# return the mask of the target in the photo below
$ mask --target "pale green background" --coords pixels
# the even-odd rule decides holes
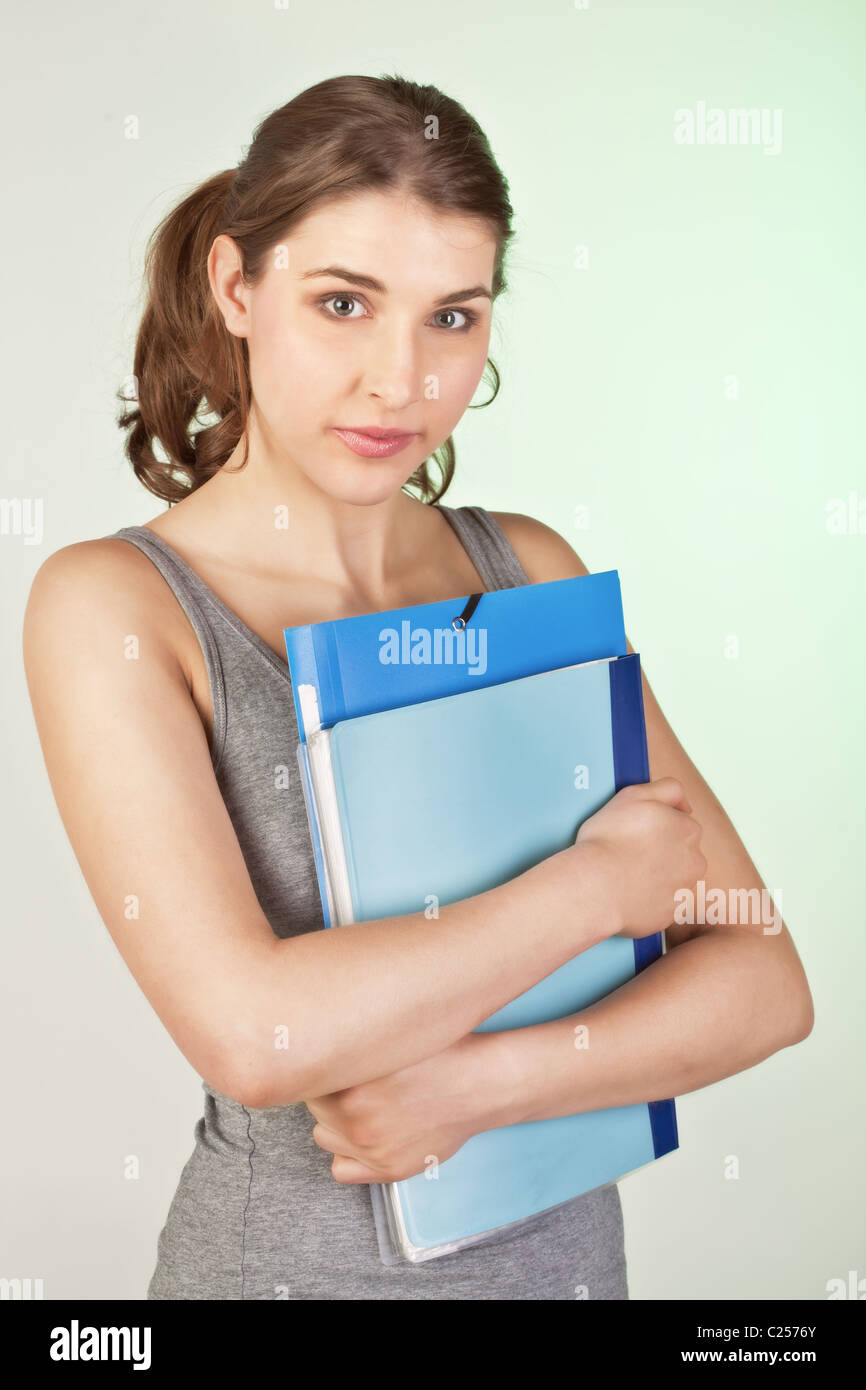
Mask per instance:
[[[864,318],[864,10],[854,3],[599,4],[486,2],[255,5],[224,0],[69,6],[52,2],[17,12],[3,62],[5,165],[4,379],[7,389],[1,495],[44,499],[45,533],[40,546],[3,534],[4,612],[5,944],[2,1276],[43,1277],[48,1297],[142,1297],[156,1257],[156,1240],[201,1111],[201,1085],[133,982],[102,925],[64,835],[45,774],[20,663],[20,618],[35,568],[56,548],[150,518],[162,510],[123,462],[113,394],[131,368],[142,246],[156,219],[192,185],[239,159],[258,119],[315,81],[344,72],[397,73],[443,86],[479,118],[510,181],[519,232],[492,348],[505,377],[498,402],[460,423],[457,479],[445,501],[529,513],[557,528],[593,570],[620,570],[628,630],[669,721],[730,814],[771,890],[777,889],[815,993],[817,1023],[808,1041],[678,1102],[681,1150],[621,1183],[633,1299],[825,1298],[828,1279],[866,1274],[863,1189],[863,587],[866,535],[827,535],[827,500],[866,492],[863,444]],[[673,112],[698,104],[783,109],[782,149],[675,145]],[[141,1178],[124,1180],[124,1159],[139,1156]],[[122,136],[130,113],[142,123],[139,141]],[[722,1176],[727,1155],[739,1156],[739,1180]],[[574,527],[578,505],[590,506],[590,528]],[[724,640],[739,638],[739,659],[725,659]],[[739,379],[739,399],[725,399],[727,376]],[[588,247],[588,269],[574,268],[577,246]]]

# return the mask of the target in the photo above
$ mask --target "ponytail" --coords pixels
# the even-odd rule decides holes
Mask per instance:
[[[209,179],[172,210],[153,231],[144,257],[148,299],[137,337],[134,361],[135,407],[120,414],[118,426],[130,429],[125,450],[136,475],[148,490],[169,503],[176,502],[213,476],[235,448],[245,429],[249,410],[248,373],[245,368],[246,342],[228,333],[211,292],[207,272],[207,257],[222,223],[226,199],[237,171],[231,168]],[[189,422],[198,420],[203,403],[221,418],[216,423],[191,434]],[[155,453],[156,440],[171,463],[169,468]]]

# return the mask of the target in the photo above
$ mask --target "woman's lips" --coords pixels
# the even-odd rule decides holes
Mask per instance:
[[[407,447],[416,437],[415,433],[392,434],[383,438],[355,430],[335,428],[334,433],[355,453],[362,456],[379,458],[395,455]]]

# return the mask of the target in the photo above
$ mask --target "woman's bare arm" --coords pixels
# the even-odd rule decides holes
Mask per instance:
[[[557,854],[506,884],[440,910],[432,921],[423,912],[277,939],[262,911],[212,768],[208,742],[170,632],[181,610],[152,563],[121,540],[104,539],[65,547],[44,561],[33,582],[24,621],[23,648],[29,691],[45,760],[60,815],[97,908],[131,972],[189,1063],[216,1090],[251,1105],[283,1104],[331,1092],[398,1069],[440,1051],[581,950],[619,930],[606,872],[589,847],[578,863]],[[280,1030],[287,1030],[288,1047],[277,1047]]]
[[[642,687],[651,778],[673,777],[681,784],[702,828],[702,848],[708,862],[702,885],[706,902],[721,901],[737,909],[738,923],[725,914],[718,920],[708,911],[707,922],[678,920],[664,931],[669,956],[656,961],[644,973],[648,979],[632,981],[591,1008],[597,1019],[633,1019],[632,1047],[639,1048],[646,1035],[641,1009],[655,1006],[665,991],[666,1005],[656,1013],[660,1033],[665,1016],[672,1019],[688,1007],[705,1026],[685,1046],[694,1073],[702,1078],[683,1088],[688,1091],[756,1063],[779,1048],[808,1037],[814,1021],[813,1001],[803,966],[777,903],[769,914],[771,926],[764,919],[765,899],[773,900],[727,813],[679,741],[663,713],[642,667]],[[546,524],[522,514],[493,513],[518,552],[531,583],[588,575],[586,565],[564,538]],[[732,994],[738,971],[742,984],[738,1010],[730,1013],[729,1047],[722,1040],[725,982]],[[717,972],[719,987],[713,1006],[702,995],[709,995]],[[750,922],[742,916],[747,906],[753,917],[760,904],[759,920]],[[603,1106],[631,1103],[616,1097],[602,1101]],[[642,1084],[633,1067],[630,1074],[638,1086]],[[752,1018],[761,999],[760,1020]],[[646,1058],[654,1059],[653,1047],[647,1046]],[[748,1039],[735,1036],[748,1029]]]

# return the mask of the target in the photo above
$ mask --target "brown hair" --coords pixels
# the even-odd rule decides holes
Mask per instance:
[[[245,281],[254,285],[264,273],[269,250],[319,204],[372,189],[403,190],[437,209],[478,218],[490,227],[497,244],[492,289],[494,299],[506,288],[503,261],[512,233],[508,186],[481,128],[460,103],[430,85],[420,85],[398,76],[349,75],[327,79],[309,88],[261,121],[241,165],[210,178],[181,201],[152,232],[145,255],[147,302],[136,339],[134,408],[123,409],[116,423],[129,431],[125,451],[138,478],[151,493],[172,504],[212,478],[244,436],[246,464],[251,387],[247,341],[228,332],[210,289],[206,262],[215,237],[226,233],[238,244]],[[416,486],[424,502],[438,502],[455,473],[455,447],[451,436],[433,455],[442,476],[437,488],[424,461],[403,487]],[[495,363],[488,357],[494,385],[492,402],[501,381]],[[201,424],[202,408],[217,419]],[[157,440],[166,462],[153,451]]]

